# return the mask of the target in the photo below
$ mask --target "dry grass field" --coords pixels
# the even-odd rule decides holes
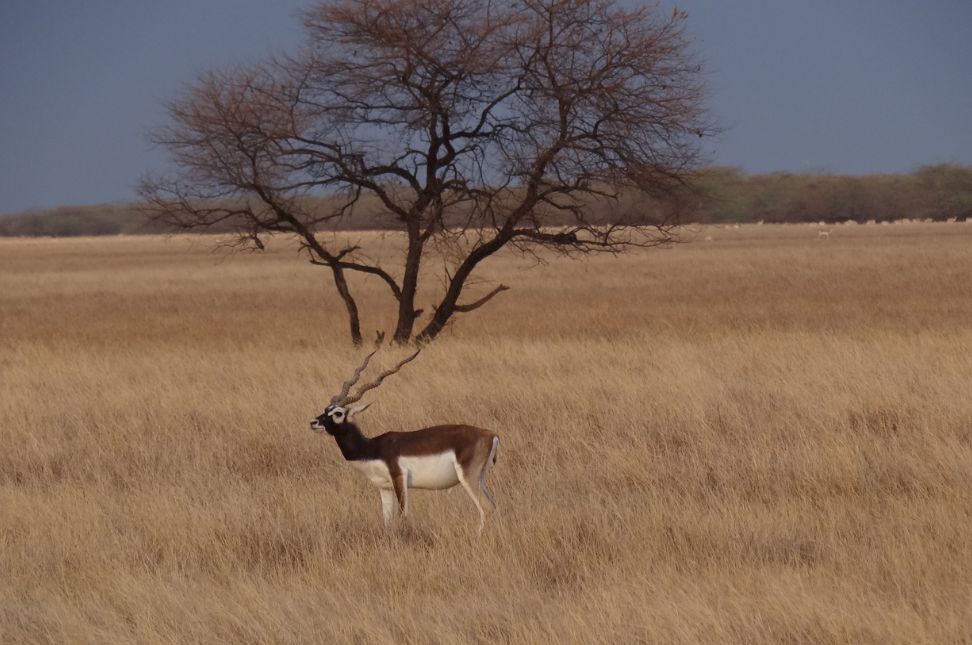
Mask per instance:
[[[972,224],[840,227],[826,240],[806,225],[706,229],[676,248],[537,266],[510,254],[484,266],[483,276],[514,286],[481,310],[461,318],[415,361],[385,383],[361,422],[366,434],[460,420],[497,430],[503,439],[490,481],[500,505],[479,537],[475,510],[463,491],[413,493],[408,526],[390,534],[382,529],[378,493],[342,460],[332,439],[309,432],[308,425],[356,364],[329,278],[280,241],[262,255],[213,254],[213,239],[128,237],[61,240],[0,240],[0,642],[16,643],[972,643]],[[359,282],[365,329],[388,328],[392,313],[380,283]]]

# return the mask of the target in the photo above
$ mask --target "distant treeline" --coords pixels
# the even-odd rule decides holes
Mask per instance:
[[[140,214],[136,205],[130,204],[101,204],[97,205],[68,206],[41,210],[31,210],[16,214],[0,216],[0,236],[22,236],[35,237],[44,236],[65,237],[128,234],[161,232],[148,226],[144,217]]]
[[[666,200],[656,200],[646,206],[660,213],[677,213],[684,222],[714,223],[763,221],[769,223],[825,221],[829,222],[908,219],[957,220],[972,219],[972,166],[942,164],[922,167],[910,174],[852,176],[782,173],[747,175],[735,168],[717,167],[706,169],[684,190]],[[161,233],[166,231],[147,221],[135,203],[64,207],[0,216],[0,236],[72,236]],[[347,219],[340,228],[359,229],[375,228],[375,216],[363,214]]]
[[[705,223],[764,221],[770,223],[824,221],[839,222],[852,220],[862,223],[869,220],[928,219],[939,220],[972,218],[972,166],[941,164],[922,167],[910,174],[853,176],[779,173],[759,175],[745,175],[735,169],[719,167],[708,169],[698,180],[689,194],[699,198],[693,205],[690,197],[683,208],[688,218]]]

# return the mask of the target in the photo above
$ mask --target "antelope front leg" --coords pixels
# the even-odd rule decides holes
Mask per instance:
[[[399,504],[400,517],[404,518],[407,514],[408,508],[408,482],[406,473],[401,472],[393,476],[394,492]]]
[[[389,488],[387,489],[380,489],[380,493],[381,499],[384,524],[386,527],[390,525],[395,517],[396,497],[395,491]]]

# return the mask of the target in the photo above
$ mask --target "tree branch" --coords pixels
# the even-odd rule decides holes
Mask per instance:
[[[490,300],[500,292],[509,290],[508,286],[501,284],[481,298],[471,303],[463,305],[457,304],[453,307],[454,311],[463,313],[475,310]]]
[[[397,301],[401,301],[401,289],[390,274],[379,267],[344,261],[338,261],[332,262],[325,260],[320,260],[310,259],[311,264],[330,267],[335,266],[339,266],[340,268],[374,275],[382,279],[388,286]]]

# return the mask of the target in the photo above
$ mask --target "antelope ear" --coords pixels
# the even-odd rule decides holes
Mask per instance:
[[[347,410],[347,414],[346,418],[349,420],[359,413],[362,412],[369,407],[372,403],[371,402],[361,405],[357,405],[353,406]]]

